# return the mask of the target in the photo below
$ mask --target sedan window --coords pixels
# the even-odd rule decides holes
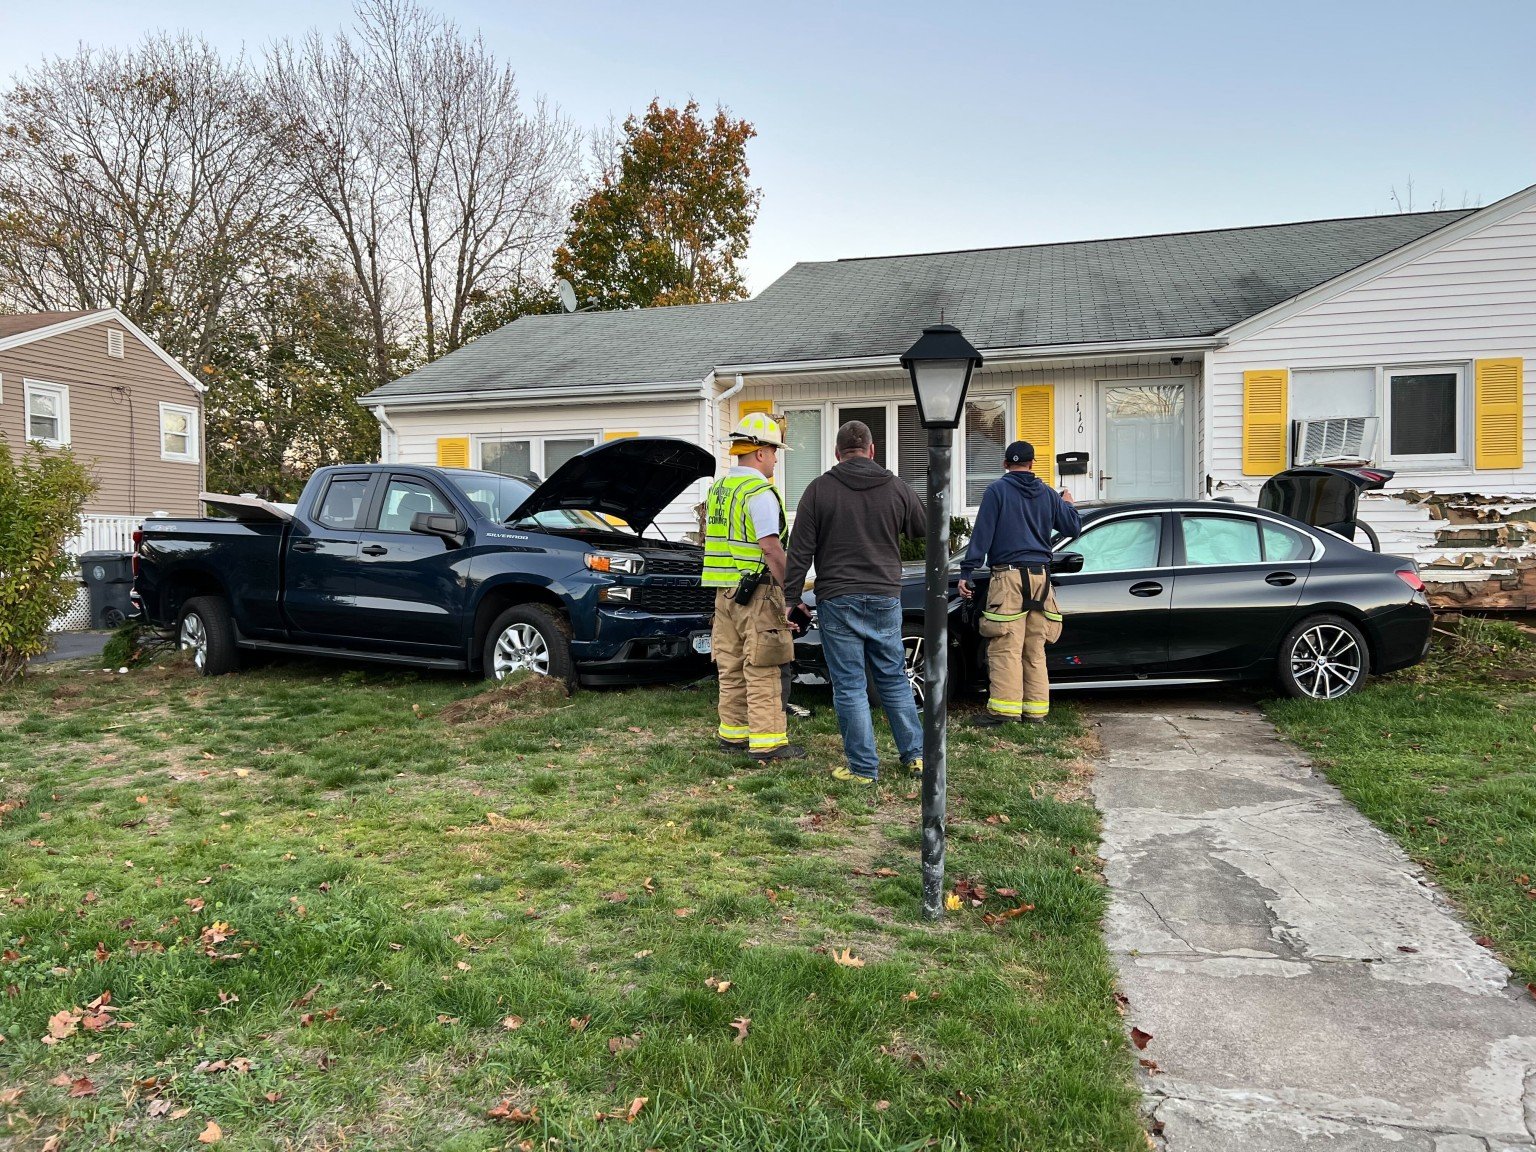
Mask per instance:
[[[1083,572],[1112,572],[1157,567],[1162,515],[1155,515],[1120,518],[1090,527],[1061,550],[1084,556]]]
[[[1184,515],[1182,519],[1186,564],[1193,566],[1256,564],[1263,560],[1257,522],[1246,517],[1219,515]]]
[[[1261,529],[1263,541],[1264,555],[1267,562],[1281,563],[1311,559],[1315,550],[1314,542],[1303,534],[1281,526],[1264,523]]]

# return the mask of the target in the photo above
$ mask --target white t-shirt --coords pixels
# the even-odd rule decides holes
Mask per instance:
[[[747,513],[755,535],[754,540],[760,540],[768,536],[778,536],[782,528],[779,499],[770,486],[749,497],[747,501]],[[743,466],[732,466],[727,475],[731,477],[747,477],[764,478],[758,470]]]

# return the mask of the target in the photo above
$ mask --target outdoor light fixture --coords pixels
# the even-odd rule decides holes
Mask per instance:
[[[954,325],[942,324],[925,328],[921,337],[901,358],[901,364],[909,371],[918,406],[920,423],[927,429],[953,429],[958,427],[972,372],[982,363],[982,357]]]
[[[972,372],[982,364],[982,357],[955,326],[944,324],[925,328],[921,337],[900,359],[911,376],[921,424],[928,433],[928,471],[924,645],[924,767],[921,790],[922,829],[923,916],[928,919],[941,919],[944,911],[944,869],[947,769],[948,595],[949,487],[951,482],[953,430],[959,425]]]

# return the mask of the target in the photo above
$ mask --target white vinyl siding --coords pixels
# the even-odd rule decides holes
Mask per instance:
[[[1209,354],[1211,417],[1208,472],[1233,495],[1252,500],[1262,479],[1241,475],[1243,371],[1256,369],[1289,368],[1293,382],[1302,372],[1326,369],[1369,370],[1378,381],[1378,402],[1385,407],[1388,374],[1411,369],[1460,368],[1464,395],[1471,390],[1471,363],[1480,358],[1522,357],[1526,363],[1523,391],[1524,467],[1514,471],[1473,470],[1470,426],[1461,428],[1459,456],[1413,465],[1412,487],[1439,491],[1522,492],[1536,491],[1536,207],[1529,207],[1395,268]],[[1376,456],[1387,464],[1390,445],[1388,428],[1382,427]],[[1471,422],[1471,403],[1463,401],[1463,420]]]

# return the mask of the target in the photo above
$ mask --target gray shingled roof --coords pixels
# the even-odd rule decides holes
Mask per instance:
[[[559,387],[600,389],[605,384],[699,381],[716,365],[898,355],[941,313],[981,349],[1206,337],[1471,214],[1451,210],[1103,240],[798,264],[752,300],[721,304],[606,312],[527,316],[369,394],[373,400],[412,395]]]
[[[56,324],[85,315],[97,310],[85,311],[58,311],[5,315],[0,315],[0,338],[4,338]]]

